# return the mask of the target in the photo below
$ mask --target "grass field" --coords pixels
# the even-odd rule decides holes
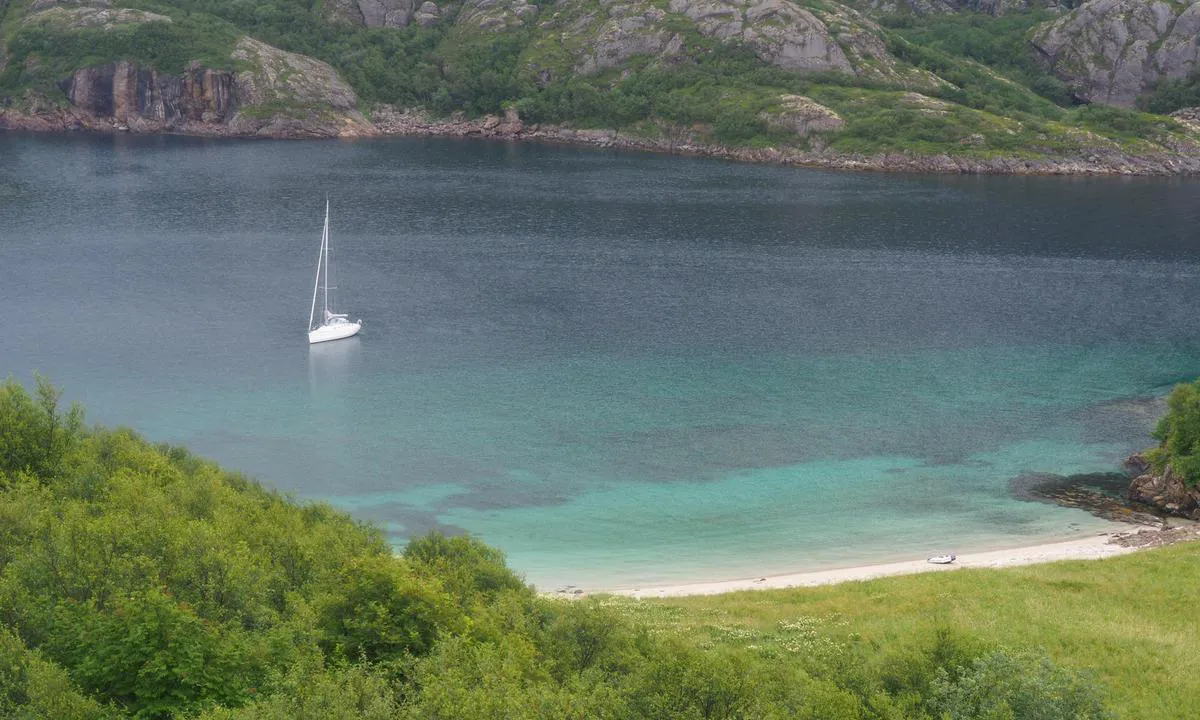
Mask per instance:
[[[699,645],[749,648],[766,657],[821,656],[836,650],[860,663],[876,665],[886,677],[886,666],[905,664],[895,653],[911,653],[936,643],[939,636],[952,635],[960,645],[1001,646],[1015,650],[1042,650],[1059,665],[1090,672],[1107,688],[1110,705],[1119,717],[1139,720],[1200,718],[1200,543],[1189,543],[1102,560],[1062,562],[1014,568],[931,573],[803,589],[743,592],[666,600],[596,599],[644,622],[655,632],[679,632]]]

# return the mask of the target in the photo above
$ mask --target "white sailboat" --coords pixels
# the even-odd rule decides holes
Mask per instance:
[[[310,344],[347,338],[358,333],[362,325],[361,319],[353,322],[348,320],[348,315],[336,313],[331,309],[329,291],[332,289],[329,284],[329,202],[327,198],[325,219],[310,315],[308,336]],[[318,294],[323,290],[323,311],[320,324],[314,326],[315,312]]]

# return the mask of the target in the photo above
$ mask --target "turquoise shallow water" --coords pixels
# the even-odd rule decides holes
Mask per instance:
[[[513,566],[539,585],[634,586],[657,582],[741,577],[1010,545],[1095,531],[1104,525],[1084,513],[1013,499],[1009,483],[1025,474],[1113,471],[1126,453],[1148,444],[1158,398],[1174,383],[1200,374],[1200,184],[1194,182],[847,175],[642,155],[453,142],[287,143],[0,135],[0,289],[15,321],[0,336],[0,368],[28,381],[34,368],[48,374],[99,423],[132,425],[152,439],[180,443],[304,499],[325,499],[385,528],[396,543],[427,529],[473,533],[506,550]],[[309,349],[303,335],[325,192],[330,192],[342,300],[367,322],[361,338]]]

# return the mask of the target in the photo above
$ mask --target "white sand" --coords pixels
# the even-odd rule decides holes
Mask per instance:
[[[942,572],[965,568],[997,568],[1073,559],[1099,559],[1128,553],[1138,549],[1109,543],[1113,536],[1126,534],[1135,528],[1129,528],[1124,531],[1105,532],[1086,538],[1008,549],[962,554],[950,565],[931,564],[924,558],[900,562],[736,580],[694,583],[604,591],[639,598],[668,597],[715,594],[743,590],[815,586],[850,581],[858,581],[890,576],[926,572]]]

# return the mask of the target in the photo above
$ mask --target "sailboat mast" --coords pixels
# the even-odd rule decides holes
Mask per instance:
[[[313,328],[313,321],[315,313],[315,305],[321,277],[322,267],[324,264],[324,233],[322,243],[319,253],[313,292],[312,303],[310,310],[310,318],[308,326],[310,332]]]
[[[329,311],[329,300],[328,296],[329,292],[329,259],[328,255],[329,239],[329,201],[327,197],[325,221],[323,233],[323,243],[325,279],[324,284],[324,307],[325,313],[322,319],[326,318]]]

